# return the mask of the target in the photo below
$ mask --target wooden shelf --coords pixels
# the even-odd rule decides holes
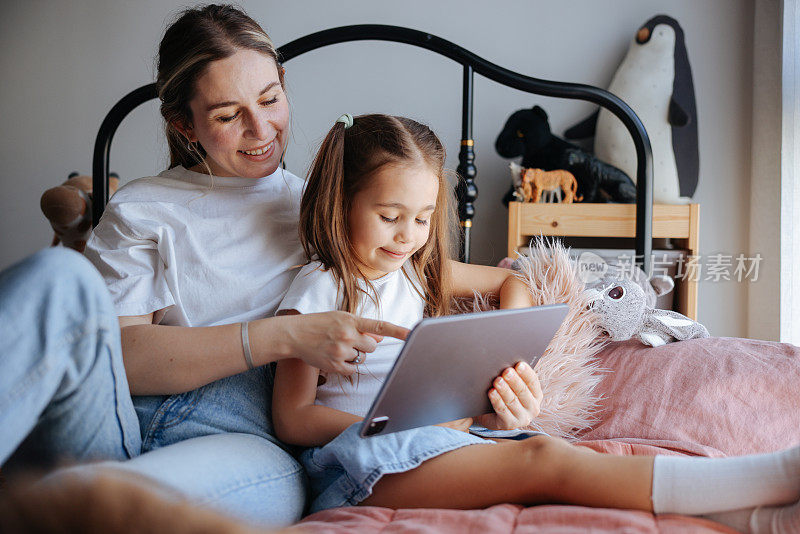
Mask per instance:
[[[569,204],[509,202],[508,242],[508,257],[514,257],[520,246],[527,246],[531,238],[538,236],[605,237],[635,238],[636,205],[632,204],[601,204],[579,203]],[[652,238],[669,238],[682,240],[681,247],[686,249],[690,259],[698,255],[699,221],[699,204],[675,205],[655,204],[653,210]],[[697,281],[684,278],[676,281],[676,311],[696,320],[697,316]]]

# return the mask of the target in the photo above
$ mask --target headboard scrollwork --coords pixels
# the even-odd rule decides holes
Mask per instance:
[[[450,58],[463,66],[462,115],[462,137],[457,170],[461,178],[456,188],[461,232],[460,258],[468,263],[470,255],[470,239],[475,200],[478,192],[475,183],[477,172],[474,160],[472,128],[473,108],[473,78],[476,73],[503,85],[537,95],[589,101],[609,110],[621,120],[632,136],[637,156],[637,194],[635,251],[638,264],[649,273],[652,248],[652,188],[653,166],[651,145],[643,125],[632,109],[619,98],[605,90],[587,85],[544,80],[523,75],[496,65],[451,42],[431,34],[399,26],[366,24],[339,27],[316,32],[283,45],[277,50],[283,62],[318,48],[340,43],[364,40],[377,40],[403,43],[423,48]],[[108,200],[110,145],[117,128],[125,117],[139,105],[157,97],[155,84],[150,83],[133,91],[121,99],[108,113],[102,123],[95,142],[92,167],[94,195],[93,212],[93,226],[98,223]]]

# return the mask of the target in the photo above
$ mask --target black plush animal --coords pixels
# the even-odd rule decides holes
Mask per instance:
[[[532,108],[515,111],[509,118],[496,140],[495,148],[502,157],[511,158],[522,155],[521,165],[525,168],[540,168],[546,170],[564,169],[572,173],[575,177],[578,184],[578,194],[583,196],[583,202],[603,202],[634,203],[636,198],[636,188],[633,182],[623,171],[599,160],[579,147],[552,134],[546,113],[539,105]],[[503,199],[505,206],[513,199],[513,186]]]

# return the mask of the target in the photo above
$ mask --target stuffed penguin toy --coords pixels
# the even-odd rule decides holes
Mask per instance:
[[[642,121],[651,141],[654,164],[654,183],[653,198],[655,203],[686,204],[697,188],[699,164],[696,104],[692,76],[682,29],[676,20],[666,15],[659,15],[649,20],[639,29],[630,45],[626,56],[616,72],[608,89],[628,104]],[[594,115],[566,132],[565,137],[573,139],[588,137],[595,133],[594,152],[598,158],[619,168],[635,180],[637,162],[635,148],[629,132],[620,120],[609,111],[603,109]]]

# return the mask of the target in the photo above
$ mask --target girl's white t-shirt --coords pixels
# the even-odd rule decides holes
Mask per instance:
[[[119,316],[142,315],[166,308],[161,324],[184,326],[208,326],[253,320],[273,315],[304,260],[298,232],[299,205],[304,181],[282,168],[269,176],[258,179],[235,177],[214,177],[190,171],[179,166],[152,177],[137,179],[120,188],[112,198],[87,244],[86,255],[104,277]]]
[[[367,354],[365,362],[358,366],[358,374],[354,374],[349,381],[339,374],[321,372],[327,381],[318,387],[315,404],[321,405],[364,417],[398,356],[404,341],[385,336],[374,352]],[[377,295],[378,306],[369,298],[363,298],[356,314],[363,317],[382,320],[410,329],[423,318],[424,306],[419,280],[408,262],[403,268],[371,281]],[[331,271],[325,271],[319,262],[311,262],[300,270],[280,305],[279,310],[294,309],[303,314],[336,310],[341,308],[342,297]]]

